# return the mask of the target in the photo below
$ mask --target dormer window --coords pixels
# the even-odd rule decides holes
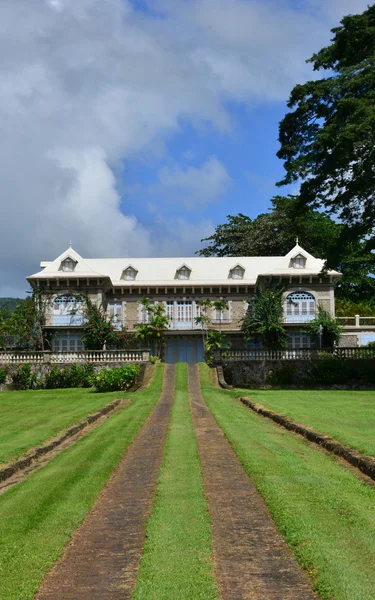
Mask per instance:
[[[236,265],[235,267],[230,270],[230,278],[235,279],[243,279],[244,277],[245,269],[240,265]]]
[[[130,266],[124,270],[122,274],[121,279],[129,281],[134,281],[136,278],[137,274],[137,270]]]
[[[176,273],[176,278],[180,280],[189,280],[191,272],[191,269],[185,265],[184,265],[178,269]]]
[[[66,258],[66,259],[62,261],[60,269],[65,272],[72,272],[74,271],[77,264],[77,262],[70,258]]]
[[[302,255],[300,254],[296,256],[291,260],[291,266],[296,269],[304,269],[306,265],[306,258]]]

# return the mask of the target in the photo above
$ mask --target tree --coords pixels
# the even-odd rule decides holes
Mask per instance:
[[[277,185],[284,185],[302,180],[300,194],[299,215],[310,206],[320,206],[339,217],[345,225],[341,230],[340,236],[328,257],[328,266],[332,266],[349,242],[366,239],[367,250],[375,249],[374,223],[375,216],[375,4],[361,14],[343,17],[340,26],[332,30],[333,36],[332,43],[315,54],[309,59],[315,71],[325,71],[327,76],[293,87],[288,103],[289,113],[281,120],[279,138],[281,146],[277,156],[284,160],[286,175]]]
[[[331,348],[338,342],[343,329],[335,318],[319,307],[315,320],[311,321],[305,326],[305,330],[309,335],[313,336],[317,339],[321,338],[321,348]]]
[[[288,342],[287,333],[282,325],[284,312],[283,307],[283,288],[279,286],[268,288],[261,284],[257,289],[255,295],[248,300],[248,308],[243,323],[244,336],[246,340],[253,340],[262,342],[263,347],[270,350],[278,350],[286,348]]]
[[[85,318],[85,330],[82,339],[85,349],[90,350],[102,350],[103,348],[113,346],[117,348],[122,348],[128,344],[128,336],[126,328],[116,326],[108,316],[106,311],[102,304],[98,305],[94,304],[88,295],[75,296],[83,302],[83,310]]]
[[[208,364],[212,363],[215,357],[215,351],[220,350],[226,350],[231,347],[231,343],[224,332],[213,330],[209,330],[204,344],[205,350],[205,354],[206,360]]]
[[[148,343],[155,343],[155,354],[157,358],[161,358],[162,351],[165,345],[165,333],[168,328],[170,321],[169,317],[165,313],[165,308],[163,304],[154,305],[148,298],[143,298],[140,303],[144,310],[148,315],[148,321],[143,323],[136,324],[137,331],[134,336],[135,338]]]
[[[324,258],[332,255],[343,234],[344,226],[336,222],[327,215],[310,207],[299,213],[300,200],[298,196],[290,195],[286,197],[277,196],[272,199],[272,211],[261,214],[253,220],[242,214],[227,217],[227,223],[218,225],[211,236],[203,240],[211,243],[197,253],[203,256],[283,256],[294,246],[296,236],[298,236],[304,248],[314,256]],[[375,256],[367,249],[365,241],[349,241],[345,246],[345,253],[337,257],[331,267],[344,273],[336,291],[336,296],[348,300],[353,303],[363,302],[370,303],[375,296],[375,280],[372,276],[375,272]]]

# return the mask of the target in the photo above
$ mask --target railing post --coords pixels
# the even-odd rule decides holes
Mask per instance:
[[[52,352],[49,350],[47,350],[43,352],[43,363],[46,364],[51,364],[52,356]]]
[[[149,360],[150,355],[150,351],[147,349],[142,351],[142,361],[144,362],[148,362]]]
[[[360,315],[355,315],[355,325],[356,327],[360,327]]]

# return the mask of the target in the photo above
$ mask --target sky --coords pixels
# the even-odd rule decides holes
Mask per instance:
[[[24,296],[28,288],[25,277],[38,271],[40,261],[53,260],[71,245],[84,257],[191,256],[202,246],[202,242],[227,215],[242,212],[252,217],[269,209],[272,195],[296,191],[291,188],[276,188],[274,183],[283,177],[283,163],[275,156],[278,149],[278,124],[287,111],[286,102],[293,86],[316,76],[305,60],[331,40],[330,28],[337,26],[344,15],[365,11],[368,0],[0,0],[0,296]]]

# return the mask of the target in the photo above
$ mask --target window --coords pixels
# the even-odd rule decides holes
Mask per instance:
[[[122,274],[121,279],[131,281],[136,279],[137,271],[137,270],[132,267],[129,267],[125,269]]]
[[[230,322],[229,304],[228,304],[227,308],[214,308],[213,311],[213,321],[222,322]]]
[[[53,351],[56,352],[68,352],[68,351],[72,352],[79,351],[83,350],[83,345],[82,340],[80,336],[54,336],[53,341]]]
[[[165,307],[166,315],[168,318],[170,322],[170,326],[174,325],[173,324],[174,316],[174,301],[167,301]]]
[[[73,272],[75,269],[77,263],[76,262],[69,258],[68,258],[61,262],[61,270],[65,272]]]
[[[285,317],[285,322],[292,322],[296,323],[301,322],[307,322],[313,320],[316,314],[316,302],[314,296],[307,292],[295,292],[288,295],[285,300],[284,307]]]
[[[121,329],[123,318],[123,307],[122,302],[109,302],[108,305],[107,310],[111,321],[115,328]]]
[[[298,255],[292,259],[292,267],[296,269],[304,269],[306,264],[306,258],[302,255]]]
[[[245,270],[244,269],[242,266],[238,265],[235,266],[235,267],[231,269],[230,273],[230,277],[233,279],[243,279]]]
[[[139,314],[139,321],[143,323],[148,323],[150,319],[151,315],[149,311],[148,312],[142,304],[140,305]],[[150,301],[151,306],[153,307],[155,303],[154,301]]]
[[[289,334],[288,339],[288,348],[291,349],[297,349],[310,348],[311,344],[310,341],[310,337],[308,334],[301,332],[294,332]]]
[[[191,271],[190,270],[188,267],[184,266],[185,267],[181,267],[177,272],[177,279],[182,280],[189,280]]]

